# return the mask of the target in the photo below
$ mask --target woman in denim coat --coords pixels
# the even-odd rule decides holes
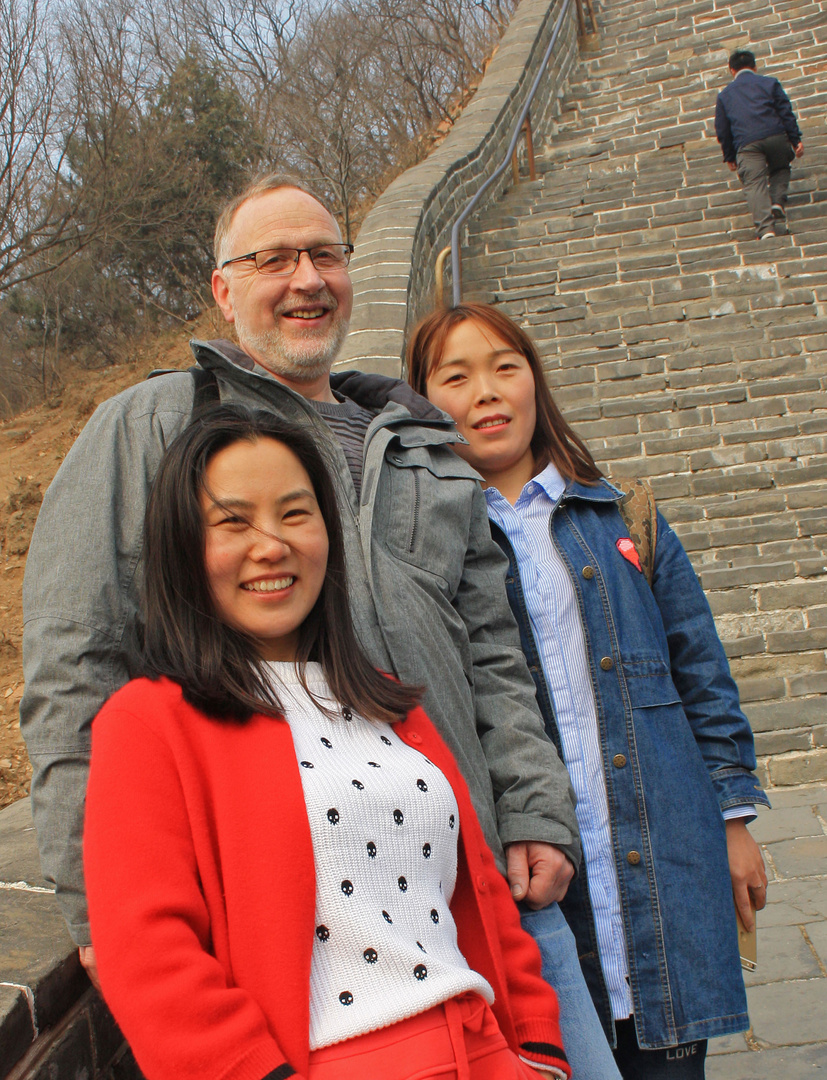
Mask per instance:
[[[658,514],[651,586],[618,506],[625,492],[606,481],[551,399],[536,350],[524,333],[492,307],[469,304],[430,315],[416,330],[408,353],[411,385],[452,416],[468,444],[456,450],[483,475],[493,534],[509,558],[508,590],[548,732],[568,766],[577,795],[585,862],[561,906],[576,937],[582,968],[624,1078],[703,1077],[706,1040],[749,1027],[740,967],[733,893],[746,926],[765,902],[766,878],[759,849],[745,827],[757,803],[768,803],[756,779],[753,740],[708,604],[682,545],[662,516]],[[542,940],[542,913],[530,913],[524,924]]]

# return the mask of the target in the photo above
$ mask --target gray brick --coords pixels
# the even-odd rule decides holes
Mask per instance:
[[[763,610],[769,610],[806,607],[812,604],[827,603],[827,581],[822,582],[792,583],[777,586],[765,586],[758,591],[758,605]]]
[[[750,613],[756,611],[756,602],[751,590],[747,589],[734,589],[722,592],[711,592],[707,596],[713,615],[736,614]]]
[[[788,699],[764,704],[746,703],[744,710],[755,732],[787,730],[823,723],[824,717],[824,703],[822,699],[816,697],[801,699]],[[787,784],[799,781],[786,780],[781,782]]]
[[[714,474],[693,476],[691,486],[694,493],[700,496],[711,494],[753,489],[770,488],[773,484],[773,477],[766,473],[756,473],[750,474],[741,474],[737,476]],[[773,580],[773,578],[758,578],[754,580]]]
[[[755,737],[755,751],[758,756],[776,755],[793,751],[805,751],[810,749],[811,745],[810,731],[796,731],[766,732],[756,732]]]
[[[786,691],[785,680],[781,676],[774,678],[757,678],[753,679],[747,678],[738,681],[738,687],[741,700],[746,701],[764,702],[773,699],[784,699]]]
[[[704,590],[732,587],[739,585],[756,584],[765,582],[783,580],[791,576],[794,571],[794,563],[769,563],[739,568],[733,567],[707,570],[703,569],[700,576]]]
[[[788,677],[789,690],[790,696],[796,696],[814,694],[827,694],[827,672],[810,673],[792,675]]]
[[[654,459],[643,457],[633,458],[616,462],[614,472],[619,476],[646,477],[663,473],[680,473],[685,471],[687,466],[686,457],[682,455],[661,455]]]
[[[634,434],[639,430],[636,418],[626,417],[628,418],[604,418],[591,422],[578,425],[577,433],[585,440]]]
[[[750,516],[758,514],[776,514],[783,513],[786,508],[783,494],[774,492],[752,496],[739,494],[737,498],[727,501],[719,500],[706,506],[706,513],[711,522],[721,519],[728,519],[736,517]]]
[[[827,628],[821,627],[818,628],[787,633],[767,634],[767,648],[770,653],[783,653],[827,648]]]
[[[652,412],[659,412],[671,405],[671,395],[656,395],[644,400],[633,398],[621,398],[607,403],[602,407],[604,415],[616,417]]]
[[[712,390],[706,389],[699,391],[678,391],[675,396],[677,407],[682,408],[693,408],[707,406],[712,406],[725,402],[730,403],[746,400],[746,388],[741,386],[734,386]]]
[[[658,455],[698,449],[718,445],[721,437],[715,433],[707,433],[705,434],[679,435],[666,439],[645,439],[644,444],[647,455]]]
[[[684,496],[689,494],[689,481],[687,477],[668,477],[652,477],[651,482],[654,494],[657,500],[667,499],[673,497],[677,497]]]
[[[737,657],[766,652],[766,644],[763,636],[757,635],[726,640],[722,641],[727,657]]]

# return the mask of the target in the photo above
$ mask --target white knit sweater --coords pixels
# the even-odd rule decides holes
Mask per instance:
[[[449,909],[457,873],[458,810],[452,789],[443,774],[420,753],[404,744],[388,726],[371,722],[337,704],[335,720],[324,715],[300,686],[292,663],[270,663],[299,762],[314,851],[316,878],[316,932],[311,963],[310,1048],[316,1049],[378,1029],[424,1011],[462,992],[474,990],[492,1004],[493,992],[487,980],[469,968],[457,945],[456,928]],[[306,681],[316,699],[332,701],[319,664],[307,664]]]

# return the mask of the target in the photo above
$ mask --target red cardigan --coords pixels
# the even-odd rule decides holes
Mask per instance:
[[[95,721],[85,824],[85,871],[92,935],[104,995],[149,1080],[278,1080],[306,1072],[309,1056],[309,988],[315,902],[314,858],[300,775],[287,722],[258,715],[243,725],[213,720],[186,704],[177,684],[139,679],[127,684],[105,705]],[[569,1072],[562,1048],[555,993],[540,977],[540,956],[534,941],[520,928],[518,911],[484,841],[466,786],[451,754],[419,707],[394,728],[401,738],[437,764],[452,785],[460,810],[457,884],[451,906],[460,948],[470,965],[489,981],[497,997],[493,1009],[510,1047],[525,1058]]]

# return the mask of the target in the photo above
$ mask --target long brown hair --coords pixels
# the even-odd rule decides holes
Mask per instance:
[[[319,660],[334,699],[373,720],[393,722],[403,717],[418,699],[420,691],[384,677],[372,665],[359,644],[351,621],[346,579],[344,545],[333,484],[318,448],[307,433],[270,413],[223,405],[204,410],[171,445],[163,458],[148,500],[145,527],[144,568],[141,601],[143,617],[143,673],[152,678],[166,676],[181,686],[187,702],[216,718],[244,721],[255,712],[281,716],[281,704],[251,636],[226,624],[215,605],[205,564],[205,527],[199,497],[205,486],[206,468],[217,453],[239,441],[276,440],[293,452],[307,472],[327,530],[329,546],[327,570],[318,600],[299,630],[296,668],[306,691],[304,670],[307,660]]]
[[[407,348],[408,381],[416,392],[427,398],[427,379],[442,361],[448,336],[456,326],[469,319],[481,324],[525,358],[532,372],[535,386],[536,424],[530,446],[537,469],[541,470],[551,461],[565,479],[591,485],[600,480],[602,475],[589,450],[565,420],[553,399],[546,383],[539,355],[533,342],[521,328],[491,305],[469,302],[450,308],[437,309],[421,321],[414,330]]]

